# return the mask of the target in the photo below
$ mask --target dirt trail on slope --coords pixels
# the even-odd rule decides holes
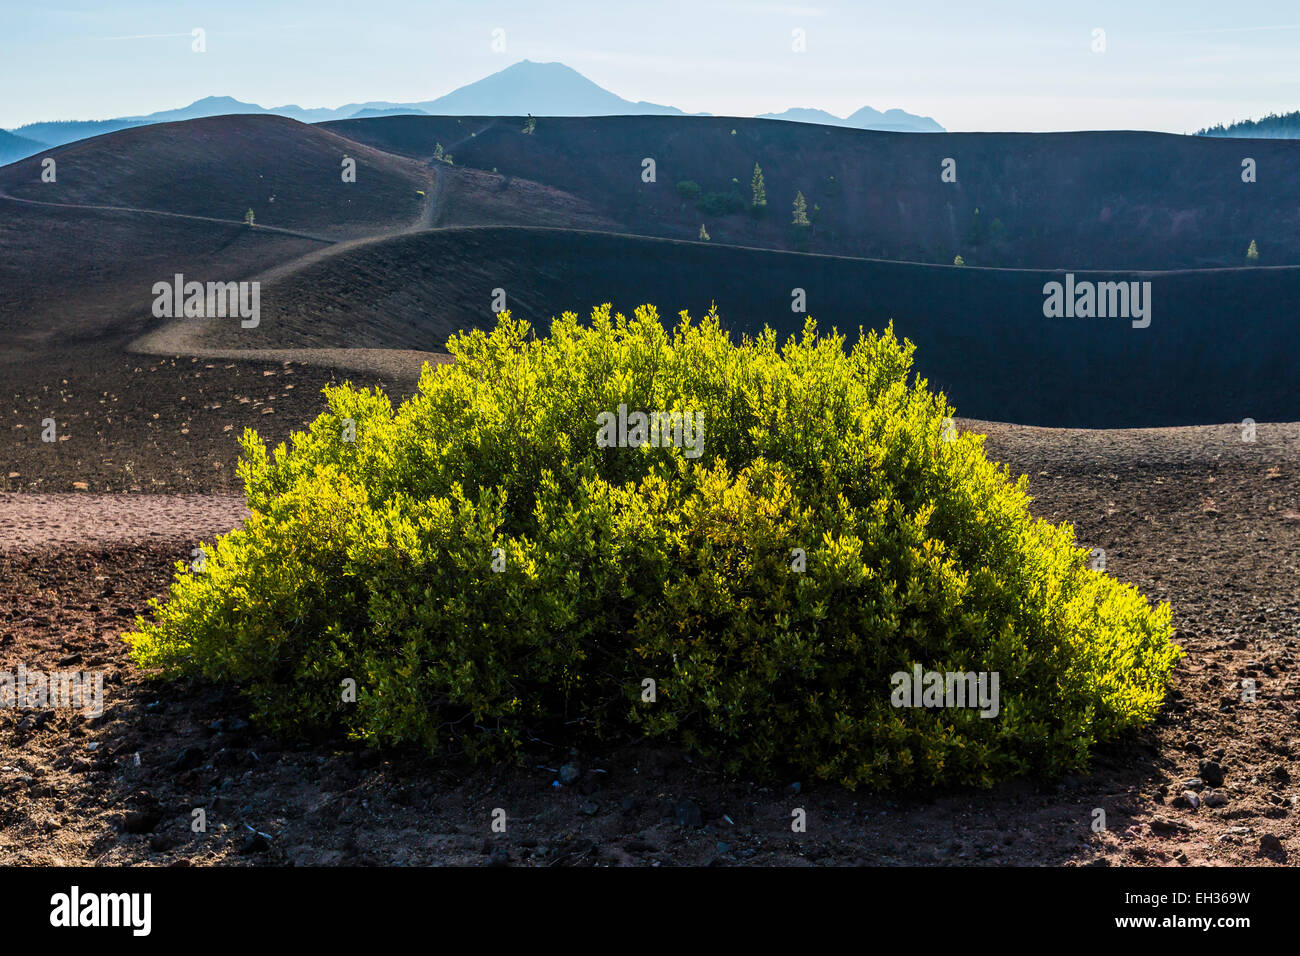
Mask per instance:
[[[192,319],[177,319],[131,343],[127,351],[139,354],[192,356],[204,359],[278,361],[292,361],[332,368],[347,369],[399,380],[415,381],[424,362],[439,363],[449,359],[442,353],[407,350],[361,349],[246,349],[210,348],[199,344],[203,327]],[[267,285],[277,282],[315,263],[399,236],[435,229],[439,216],[444,177],[431,168],[429,188],[420,217],[406,227],[352,240],[335,241],[306,255],[275,266],[253,277],[252,281]]]
[[[121,212],[214,223],[223,225],[246,226],[244,220],[235,220],[135,207],[108,205],[61,203],[15,197],[0,188],[0,199],[28,205],[85,210],[99,212]],[[249,228],[330,244],[337,242],[337,240],[314,234],[273,226],[257,225]]]
[[[416,351],[364,349],[251,349],[207,348],[197,343],[203,327],[192,319],[177,319],[131,343],[127,351],[138,354],[193,356],[206,359],[276,361],[295,361],[313,365],[344,369],[409,381],[416,379],[424,362],[439,363],[448,359],[443,353]],[[314,234],[272,226],[254,226],[256,230],[321,242],[324,246],[306,255],[272,267],[248,280],[269,285],[322,260],[398,236],[435,229],[440,216],[444,177],[430,167],[427,194],[419,216],[405,227],[351,240],[338,240]],[[135,207],[61,203],[15,197],[0,189],[0,199],[33,206],[118,212],[239,226],[245,225],[242,221]]]

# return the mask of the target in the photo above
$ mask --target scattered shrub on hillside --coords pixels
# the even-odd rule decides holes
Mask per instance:
[[[746,205],[738,189],[737,180],[733,179],[731,188],[727,192],[705,191],[697,182],[690,180],[679,181],[676,185],[677,192],[684,198],[694,203],[697,210],[715,218],[732,214],[744,210]]]
[[[767,206],[767,201],[763,174],[759,164],[755,163],[753,175],[751,180],[752,202],[752,207],[756,212],[760,212]]]
[[[136,663],[161,676],[193,675],[242,685],[260,719],[281,730],[339,729],[363,741],[492,756],[511,752],[533,737],[564,744],[645,737],[678,744],[734,772],[824,778],[852,786],[988,784],[1000,778],[1080,767],[1092,745],[1152,719],[1176,659],[1167,604],[1154,609],[1135,588],[1089,568],[1070,528],[1031,517],[1025,483],[985,458],[982,436],[956,432],[946,400],[911,378],[913,347],[888,329],[863,335],[847,353],[842,335],[819,335],[813,322],[781,346],[772,330],[734,345],[715,314],[665,330],[651,306],[626,319],[603,306],[584,324],[567,312],[543,339],[505,312],[494,330],[459,333],[447,342],[456,363],[424,368],[416,395],[396,408],[380,390],[326,387],[327,412],[272,452],[248,429],[239,470],[252,514],[243,527],[206,546],[203,574],[180,562],[169,597],[128,637]],[[914,671],[998,675],[997,716],[971,709],[896,706],[896,681]],[[659,441],[646,442],[635,412],[683,413]],[[611,441],[614,417],[626,418],[625,442]],[[355,702],[340,692],[354,680]]]
[[[808,226],[811,224],[808,218],[806,201],[801,191],[798,191],[794,200],[792,224],[796,226]]]
[[[697,210],[713,217],[722,217],[740,212],[745,209],[745,202],[737,189],[734,187],[726,192],[707,192],[698,197],[696,204]]]
[[[1005,242],[1008,234],[1005,225],[996,217],[988,224],[978,207],[973,210],[970,227],[966,239],[967,243],[972,246],[980,246],[987,242],[998,243]]]

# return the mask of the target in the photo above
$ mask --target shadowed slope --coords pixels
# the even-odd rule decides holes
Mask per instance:
[[[420,220],[433,175],[421,162],[395,156],[347,140],[328,130],[281,117],[234,115],[132,128],[53,149],[0,170],[0,188],[17,198],[57,203],[131,207],[242,221],[250,207],[258,224],[345,238],[398,228]],[[41,160],[48,155],[56,160],[57,182],[41,182]],[[356,181],[348,184],[341,179],[344,156],[356,160]]]
[[[130,212],[37,206],[0,198],[0,326],[0,362],[22,365],[84,342],[118,346],[159,324],[152,316],[153,283],[169,280],[178,272],[203,281],[236,281],[273,263],[292,260],[320,247],[320,243],[280,233],[194,219],[142,215]]]
[[[264,290],[262,323],[257,330],[241,330],[237,323],[177,324],[194,344],[208,347],[441,349],[448,334],[461,328],[491,327],[494,289],[504,289],[508,309],[545,330],[552,315],[609,301],[628,314],[639,304],[653,303],[667,322],[682,308],[700,316],[715,302],[732,334],[755,333],[768,323],[784,336],[801,328],[805,315],[792,311],[792,290],[804,289],[809,315],[854,337],[859,325],[878,328],[893,320],[899,333],[916,343],[918,371],[948,393],[961,414],[985,419],[1058,426],[1109,427],[1300,419],[1300,404],[1291,385],[1300,369],[1291,341],[1300,268],[1077,275],[1078,281],[1118,278],[1152,282],[1151,325],[1139,329],[1123,318],[1044,318],[1042,287],[1062,274],[1029,270],[988,270],[836,258],[594,233],[509,227],[437,230],[366,245],[307,267]]]
[[[430,159],[439,143],[461,165],[530,179],[587,200],[632,233],[695,239],[703,222],[713,241],[852,256],[950,264],[959,253],[969,265],[1036,268],[1165,269],[1245,265],[1249,241],[1258,240],[1262,265],[1300,264],[1300,142],[1248,142],[1141,132],[915,134],[874,132],[768,120],[696,117],[539,118],[532,134],[523,133],[524,118],[404,116],[324,124],[341,134],[402,155]],[[736,194],[742,207],[750,203],[754,163],[763,168],[768,202],[765,215],[706,212],[676,189],[679,182],[692,181],[705,193]],[[797,231],[791,224],[796,189],[805,195],[812,227]],[[1241,162],[1248,157],[1256,160],[1258,183],[1243,183]],[[954,159],[956,182],[941,181],[943,159]],[[643,161],[654,159],[656,182],[642,181]]]

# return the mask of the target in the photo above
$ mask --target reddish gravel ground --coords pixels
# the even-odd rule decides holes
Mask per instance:
[[[249,513],[242,495],[142,495],[134,496],[87,494],[22,494],[0,493],[0,541],[5,549],[38,554],[58,549],[150,544],[154,541],[174,541],[180,528],[193,538],[209,540],[238,526]]]
[[[578,754],[540,743],[519,766],[484,767],[407,753],[364,753],[343,742],[275,741],[249,726],[243,701],[226,688],[147,683],[133,670],[120,637],[149,598],[163,596],[174,561],[185,559],[198,539],[237,523],[243,513],[235,497],[69,495],[0,497],[0,522],[7,544],[0,551],[0,660],[8,667],[104,672],[106,711],[96,719],[75,711],[0,711],[0,864],[333,864],[1094,865],[1288,865],[1300,846],[1300,701],[1296,679],[1300,602],[1294,590],[1300,526],[1296,513],[1300,426],[1260,425],[1256,443],[1241,442],[1237,427],[1085,433],[966,422],[988,433],[990,453],[1028,475],[1039,515],[1074,522],[1081,542],[1106,549],[1108,570],[1172,605],[1186,659],[1178,669],[1165,710],[1152,728],[1098,752],[1091,774],[1054,781],[1022,781],[983,792],[875,794],[793,781],[765,787],[737,780],[671,752],[636,747]],[[808,833],[790,832],[794,808],[807,810]],[[507,811],[506,835],[489,830],[494,807]],[[207,832],[191,830],[195,808],[206,811]],[[1091,830],[1096,808],[1106,811],[1106,829]],[[1255,700],[1243,700],[1242,680],[1255,680]],[[557,786],[564,764],[577,778]]]

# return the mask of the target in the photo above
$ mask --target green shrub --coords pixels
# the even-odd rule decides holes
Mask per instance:
[[[695,181],[687,180],[677,182],[676,189],[679,194],[690,201],[694,201],[698,199],[701,193],[701,187]]]
[[[740,212],[746,208],[746,203],[738,190],[734,187],[726,192],[708,192],[701,195],[696,203],[696,209],[714,217],[720,217]]]
[[[857,786],[988,784],[999,778],[1080,767],[1094,744],[1152,719],[1177,658],[1167,605],[1153,609],[1136,589],[1090,569],[1070,527],[1032,518],[1024,485],[985,457],[982,436],[953,432],[945,399],[910,377],[913,348],[887,331],[867,334],[846,354],[843,336],[818,336],[813,322],[781,347],[772,331],[733,345],[715,315],[666,330],[650,306],[628,320],[602,307],[586,326],[567,312],[543,339],[506,313],[492,332],[470,331],[449,340],[455,364],[424,368],[417,394],[397,408],[380,391],[327,387],[328,412],[272,453],[247,430],[240,469],[252,515],[243,527],[207,547],[204,574],[179,563],[169,599],[129,637],[135,660],[150,672],[236,682],[249,694],[259,718],[284,731],[343,731],[363,741],[501,756],[529,740],[614,741],[643,736],[681,745],[736,773],[809,775]],[[1000,712],[893,707],[891,676],[914,667],[943,672],[998,672]],[[683,436],[676,446],[599,447],[598,422],[618,407],[704,413],[702,455]],[[356,702],[342,700],[341,684],[355,680]],[[355,421],[355,442],[340,440],[346,418]]]
[[[726,192],[706,191],[696,182],[691,180],[681,180],[676,185],[676,190],[682,197],[694,203],[697,210],[713,217],[720,217],[740,212],[746,208],[746,204],[739,191],[737,181],[733,179],[732,185]]]

